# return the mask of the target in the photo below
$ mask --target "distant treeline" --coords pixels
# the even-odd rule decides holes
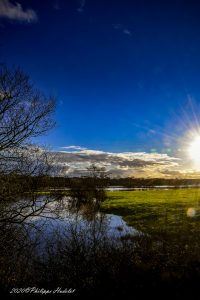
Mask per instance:
[[[145,178],[131,178],[106,178],[106,186],[121,186],[129,188],[142,187],[146,187],[163,186],[167,185],[168,186],[181,186],[196,185],[200,185],[200,179],[175,179],[153,178],[149,179]],[[39,177],[35,177],[28,180],[24,177],[21,177],[20,180],[21,182],[25,181],[30,183],[32,188],[69,188],[76,182],[80,184],[83,181],[92,182],[95,178],[85,177],[75,177],[71,178],[59,177],[54,177],[43,176]],[[105,185],[105,178],[102,179],[98,178],[98,182],[101,187],[101,180],[104,187]]]
[[[70,188],[76,183],[80,186],[81,182],[87,182],[87,186],[91,185],[95,178],[85,177],[61,177],[39,176],[29,176],[9,175],[4,176],[0,176],[0,181],[2,188],[4,181],[8,183],[13,185],[14,183],[22,188],[22,190],[31,190],[55,188]],[[165,186],[183,186],[196,185],[200,185],[200,179],[174,179],[154,178],[148,179],[150,178],[112,178],[106,177],[108,178],[96,178],[95,183],[99,186],[121,186],[129,188],[144,187]]]
[[[133,178],[127,177],[129,178],[115,178],[109,179],[109,185],[114,186],[122,186],[130,188],[139,187],[144,187],[163,186],[179,186],[186,185],[184,186],[193,185],[199,185],[200,183],[200,179],[182,179],[174,178],[176,179],[154,178]]]

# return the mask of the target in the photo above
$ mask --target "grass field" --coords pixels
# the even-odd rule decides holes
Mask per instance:
[[[196,188],[192,188],[188,189],[155,190],[139,191],[126,191],[108,192],[108,198],[101,206],[101,211],[122,216],[128,225],[135,227],[138,230],[148,233],[164,237],[177,238],[187,238],[191,239],[200,236],[200,189]]]

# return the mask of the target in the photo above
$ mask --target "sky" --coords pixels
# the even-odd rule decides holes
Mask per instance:
[[[195,128],[198,132],[200,93],[200,17],[200,2],[191,0],[152,1],[144,0],[50,0],[43,1],[35,0],[0,0],[0,62],[12,66],[19,66],[28,74],[36,86],[41,89],[48,95],[54,95],[57,99],[57,109],[55,115],[57,126],[47,135],[36,140],[41,144],[45,144],[66,157],[65,162],[67,173],[82,169],[91,162],[100,162],[115,174],[131,176],[178,176],[187,172],[191,173],[199,171],[186,154],[186,145],[190,140],[189,132]]]

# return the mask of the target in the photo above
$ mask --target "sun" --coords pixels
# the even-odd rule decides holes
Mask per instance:
[[[190,158],[193,160],[197,167],[200,167],[200,135],[199,135],[195,137],[191,142],[189,146],[188,151]]]

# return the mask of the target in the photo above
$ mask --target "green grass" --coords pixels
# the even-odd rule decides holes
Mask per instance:
[[[137,229],[146,233],[153,234],[158,236],[174,238],[190,239],[200,237],[200,189],[196,188],[189,189],[156,190],[138,191],[126,191],[108,192],[108,198],[101,206],[101,211],[122,216],[128,225],[135,227]],[[188,216],[188,212],[195,212],[194,216]]]

